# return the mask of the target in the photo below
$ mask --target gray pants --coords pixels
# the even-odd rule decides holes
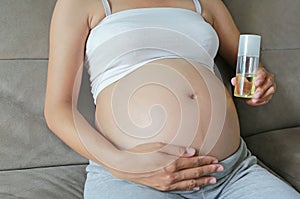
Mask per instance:
[[[257,164],[257,160],[255,156],[252,156],[246,146],[245,142],[242,139],[240,146],[237,152],[220,162],[224,167],[224,171],[212,175],[217,178],[217,183],[213,185],[206,185],[201,187],[199,191],[177,191],[163,192],[150,188],[146,186],[130,182],[116,178],[110,174],[106,169],[91,161],[87,168],[87,178],[85,186],[84,195],[84,199],[167,199],[185,199],[183,198],[194,199],[248,199],[300,199],[300,194],[284,182],[279,179]]]

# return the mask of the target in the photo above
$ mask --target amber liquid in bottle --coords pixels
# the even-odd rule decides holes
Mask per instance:
[[[238,97],[247,98],[252,98],[256,89],[254,83],[256,76],[256,72],[258,65],[259,60],[257,57],[253,57],[242,56],[238,57],[237,69],[236,78],[236,84],[234,90],[234,96]]]

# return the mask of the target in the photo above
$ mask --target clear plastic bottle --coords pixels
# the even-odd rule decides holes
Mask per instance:
[[[254,83],[259,63],[260,51],[261,36],[257,35],[252,35],[246,34],[248,35],[240,35],[239,43],[238,56],[236,70],[236,84],[234,90],[234,96],[239,97],[248,98],[252,98],[256,89]]]

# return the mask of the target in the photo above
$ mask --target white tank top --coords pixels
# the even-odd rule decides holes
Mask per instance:
[[[103,4],[106,12],[106,17],[90,31],[86,44],[85,65],[90,76],[91,88],[95,105],[97,96],[104,88],[132,72],[145,64],[155,60],[166,58],[184,58],[184,59],[198,62],[206,66],[213,72],[214,63],[213,60],[217,52],[219,44],[218,36],[212,26],[205,21],[201,15],[201,7],[198,0],[193,0],[197,11],[195,12],[191,10],[180,8],[163,7],[147,8],[138,8],[120,11],[112,14],[107,0],[103,0]]]

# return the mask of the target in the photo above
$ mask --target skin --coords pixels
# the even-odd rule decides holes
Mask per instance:
[[[105,16],[101,1],[97,0],[58,0],[52,18],[50,32],[50,42],[47,84],[44,113],[47,124],[52,131],[71,148],[86,158],[94,161],[104,167],[116,177],[148,186],[161,191],[199,189],[199,185],[206,184],[215,183],[216,179],[206,175],[224,170],[222,165],[218,164],[217,158],[209,156],[195,156],[195,149],[176,146],[170,146],[168,150],[155,153],[151,160],[147,159],[143,159],[138,156],[132,156],[132,152],[143,152],[152,151],[163,147],[164,143],[151,143],[140,145],[130,150],[124,151],[120,150],[107,140],[92,127],[88,123],[77,109],[77,103],[85,51],[85,43],[90,30],[98,24]],[[220,42],[219,52],[233,68],[235,66],[238,47],[239,32],[234,23],[231,16],[221,0],[200,0],[202,8],[202,15],[207,22],[211,24],[218,34]],[[253,99],[246,100],[246,103],[252,106],[259,106],[268,102],[272,97],[276,89],[274,81],[274,75],[270,73],[260,64],[257,77],[255,82],[257,89]],[[157,0],[148,2],[135,0],[130,2],[122,1],[111,1],[113,13],[123,10],[141,7],[156,7],[160,6],[171,7],[180,7],[192,10],[195,9],[192,1],[184,1],[180,0],[168,1]],[[113,165],[123,164],[131,157],[137,167],[142,168],[146,165],[158,163],[166,158],[175,159],[172,163],[158,170],[147,172],[126,172],[113,169]],[[81,124],[85,138],[95,143],[92,149],[82,144],[81,139],[78,135],[73,117],[77,117],[77,123]],[[231,84],[235,85],[236,81],[234,77]],[[96,151],[92,155],[90,151]],[[110,166],[104,162],[110,162]]]

